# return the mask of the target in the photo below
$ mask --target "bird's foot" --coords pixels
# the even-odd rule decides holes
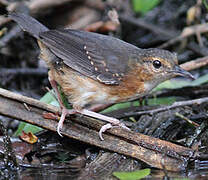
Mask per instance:
[[[62,109],[61,117],[58,123],[57,129],[57,133],[62,137],[63,137],[60,131],[63,127],[63,125],[65,118],[67,115],[71,115],[76,113],[76,110],[72,109],[70,109],[70,110],[65,108],[64,106]]]
[[[123,123],[120,122],[116,124],[110,123],[106,123],[108,124],[103,125],[99,131],[99,136],[101,140],[105,140],[104,139],[102,135],[105,131],[112,128],[116,128],[120,127],[130,131],[130,129]]]
[[[118,119],[111,117],[106,116],[92,111],[85,109],[80,109],[82,110],[77,110],[78,113],[92,117],[100,119],[104,121],[109,122],[109,123],[101,127],[100,131],[99,132],[99,136],[101,140],[104,140],[102,136],[102,133],[109,129],[117,127],[121,127],[125,129],[130,130],[129,128],[124,125],[126,124],[121,123]]]

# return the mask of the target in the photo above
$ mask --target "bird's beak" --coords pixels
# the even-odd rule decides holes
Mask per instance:
[[[193,80],[195,80],[195,78],[192,74],[187,71],[183,69],[179,66],[175,66],[174,70],[171,71],[176,74],[177,75],[178,75],[189,78]]]

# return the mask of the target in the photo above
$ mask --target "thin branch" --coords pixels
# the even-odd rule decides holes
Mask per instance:
[[[75,118],[70,118],[70,122],[65,122],[62,130],[62,134],[71,138],[105,149],[129,156],[136,159],[143,161],[150,165],[154,167],[161,168],[165,167],[167,170],[178,171],[182,170],[187,159],[194,157],[194,151],[191,149],[158,139],[144,135],[142,134],[124,130],[125,129],[115,128],[109,130],[103,135],[105,140],[101,141],[98,136],[98,132],[100,128],[104,123],[95,119],[90,118],[82,116],[78,116]],[[43,117],[43,113],[55,113],[59,111],[57,107],[43,103],[37,100],[30,98],[17,94],[11,92],[0,88],[0,114],[33,124],[56,132],[57,123],[56,120],[44,119]],[[25,108],[24,104],[27,104],[30,110],[28,112],[28,108]]]
[[[136,26],[141,27],[155,33],[156,34],[162,35],[168,38],[168,39],[176,37],[178,34],[178,32],[172,31],[168,31],[156,25],[149,23],[146,22],[141,19],[136,18],[129,16],[121,14],[119,17],[121,20],[122,21],[124,21],[135,25]]]
[[[195,25],[184,28],[184,29],[180,35],[170,40],[159,46],[159,48],[165,48],[171,45],[172,45],[177,42],[183,40],[183,39],[193,35],[197,35],[197,33],[199,37],[199,34],[203,33],[208,32],[208,24],[206,23],[203,24]]]
[[[10,40],[15,37],[18,33],[22,31],[20,27],[18,26],[14,26],[13,28],[0,39],[0,48],[1,48],[7,45]]]
[[[207,56],[208,54],[208,48],[205,46],[202,47],[197,44],[196,42],[192,41],[188,43],[187,48],[188,49],[189,49],[198,55],[204,57],[202,56]]]
[[[46,76],[48,75],[48,71],[47,68],[2,68],[1,67],[0,72],[3,76],[12,75],[30,75],[35,76],[33,75],[38,76]]]
[[[208,65],[208,56],[204,56],[206,57],[198,58],[197,59],[181,64],[180,67],[188,71],[194,70]]]
[[[42,1],[44,0],[34,0],[36,1],[31,1],[28,6],[30,10],[31,14],[37,14],[41,12],[44,12],[44,10],[56,7],[57,6],[58,6],[71,2],[72,0],[46,0]]]
[[[179,31],[175,31],[167,29],[157,26],[157,25],[146,22],[141,19],[136,18],[121,14],[120,17],[121,21],[124,21],[130,23],[134,25],[148,30],[154,33],[163,37],[169,41],[157,47],[160,48],[164,48],[177,42],[182,40],[186,37],[190,36],[197,32],[203,33],[207,31],[207,24],[205,24],[201,26],[193,26],[187,27],[180,35]],[[208,55],[206,47],[201,47],[198,45],[192,42],[187,45],[187,48],[191,49],[193,51],[202,56],[206,56]]]
[[[183,101],[176,102],[169,106],[167,106],[151,110],[139,112],[132,112],[128,113],[128,112],[124,114],[125,115],[121,117],[128,117],[141,115],[148,114],[152,115],[156,113],[163,112],[161,111],[166,111],[171,109],[180,107],[184,106],[188,106],[197,104],[197,105],[208,102],[208,97],[204,97],[206,98],[201,98],[193,100]]]

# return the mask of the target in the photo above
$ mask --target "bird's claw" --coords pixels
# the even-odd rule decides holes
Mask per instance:
[[[130,130],[124,123],[120,123],[116,124],[106,123],[108,124],[103,125],[99,131],[99,136],[101,140],[105,140],[104,139],[102,135],[102,133],[103,133],[107,130],[112,128],[116,128],[120,127],[130,131]]]
[[[65,118],[67,114],[70,115],[75,114],[77,111],[73,109],[67,109],[64,107],[62,107],[62,111],[60,119],[58,123],[57,129],[57,133],[62,137],[63,137],[60,131],[63,127],[63,125]]]
[[[63,125],[63,124],[58,123],[57,130],[57,134],[58,132],[59,136],[63,137],[60,131],[62,129]]]
[[[99,136],[101,140],[105,140],[104,139],[102,135],[102,133],[109,129],[111,129],[113,127],[111,123],[106,123],[108,124],[103,125],[99,131]]]

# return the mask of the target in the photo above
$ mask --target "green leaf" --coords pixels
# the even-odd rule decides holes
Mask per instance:
[[[58,107],[59,105],[58,101],[56,99],[53,94],[53,93],[52,89],[51,91],[46,93],[40,100],[42,102],[53,105]]]
[[[170,105],[176,101],[176,98],[174,97],[164,97],[158,98],[154,97],[156,98],[149,98],[148,100],[148,104],[151,105],[162,105],[160,104],[166,105]],[[102,113],[106,113],[117,110],[125,108],[128,108],[133,106],[137,107],[135,106],[140,106],[140,104],[138,100],[137,101],[129,102],[119,103],[112,106],[102,111]]]
[[[177,100],[176,97],[164,97],[160,98],[154,97],[156,98],[148,99],[148,105],[171,105],[172,104]]]
[[[33,134],[38,132],[42,130],[43,129],[39,127],[28,123],[22,122],[19,125],[19,126],[17,130],[14,134],[14,136],[18,136],[21,135],[22,131],[26,132],[26,133],[30,132],[34,133]],[[54,94],[54,93],[52,89],[51,91],[45,94],[40,100],[41,102],[45,102],[45,103],[53,105],[59,107],[59,104],[57,100],[56,99],[53,94]],[[63,93],[62,94],[61,89],[60,91],[62,100],[66,108],[67,107],[69,109],[72,107],[69,105],[67,100]]]
[[[159,5],[160,0],[132,0],[133,9],[136,13],[140,13],[144,15],[146,13],[150,10],[154,8],[158,3]]]
[[[122,180],[138,180],[147,176],[150,175],[150,169],[144,169],[142,170],[130,172],[114,172],[113,175],[119,179]]]
[[[203,3],[206,9],[208,10],[208,5],[207,0],[203,0]]]
[[[43,129],[39,127],[28,123],[22,122],[19,124],[17,131],[14,133],[14,136],[20,136],[22,133],[23,130],[25,133],[32,132],[34,134],[42,130]]]
[[[157,86],[153,91],[157,91],[163,89],[174,89],[190,86],[197,86],[208,82],[208,74],[207,74],[205,75],[204,75],[200,77],[193,81],[186,80],[182,80],[174,79],[166,81]]]
[[[208,74],[204,75],[191,82],[191,86],[197,86],[203,84],[208,83]]]
[[[14,136],[18,136],[22,134],[22,131],[27,132],[25,133],[32,132],[34,134],[42,130],[43,129],[39,127],[28,123],[22,122],[20,122],[20,123],[17,130],[14,134]],[[44,103],[50,104],[55,106],[59,106],[58,102],[57,101],[51,93],[52,92],[49,92],[45,94],[40,100],[42,102],[46,102]]]

